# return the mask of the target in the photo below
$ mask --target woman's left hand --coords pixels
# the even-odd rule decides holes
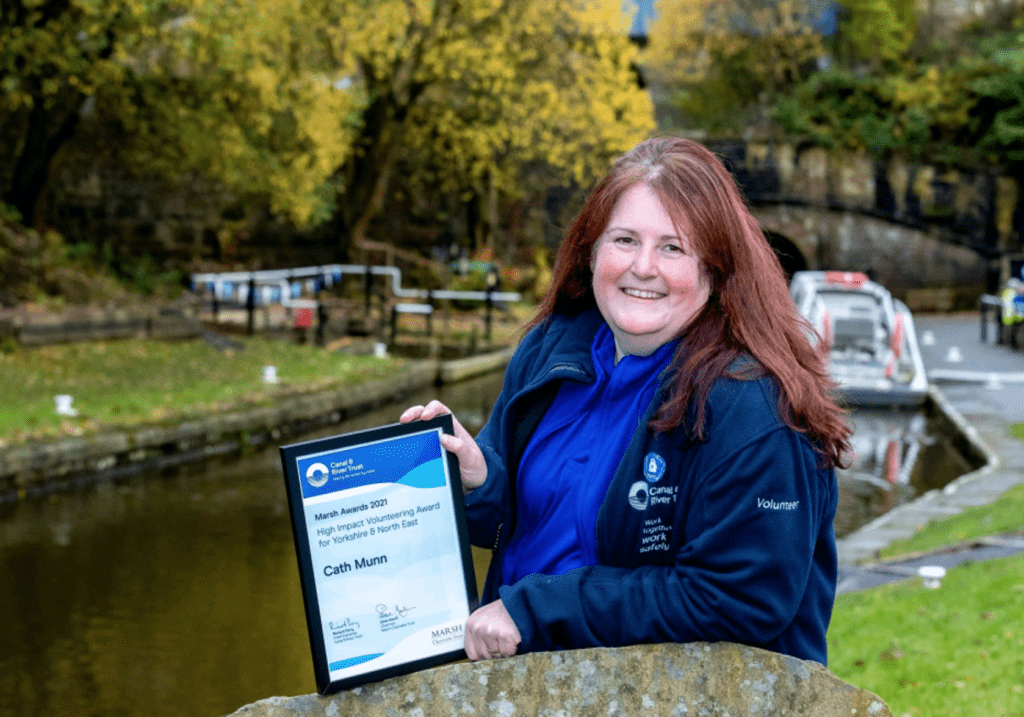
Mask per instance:
[[[521,641],[521,636],[517,627],[501,601],[497,600],[481,607],[470,615],[466,622],[465,635],[465,648],[468,658],[474,661],[516,655],[518,645]]]

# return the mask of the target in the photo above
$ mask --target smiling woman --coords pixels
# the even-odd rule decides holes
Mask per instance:
[[[467,619],[464,644],[471,659],[486,659],[528,651],[659,642],[736,641],[823,663],[838,568],[833,525],[838,493],[834,469],[847,449],[849,430],[831,397],[822,356],[810,346],[778,261],[723,164],[703,147],[685,139],[665,137],[644,142],[620,158],[590,196],[564,238],[555,265],[552,285],[509,365],[492,415],[475,440],[455,421],[455,435],[441,438],[444,447],[458,455],[472,543],[494,549],[480,608]],[[400,420],[429,419],[449,409],[435,401],[408,409]]]
[[[648,355],[663,344],[681,334],[682,330],[704,306],[708,299],[709,287],[699,262],[683,232],[677,228],[655,192],[647,184],[636,184],[625,192],[617,203],[606,228],[595,246],[592,262],[594,298],[598,307],[614,335],[618,360],[623,354]]]

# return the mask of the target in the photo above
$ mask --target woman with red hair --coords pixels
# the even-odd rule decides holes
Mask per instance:
[[[823,357],[808,342],[806,328],[790,298],[783,270],[727,170],[711,152],[687,139],[664,137],[646,141],[621,157],[590,195],[566,234],[555,262],[553,283],[508,367],[503,387],[489,420],[475,440],[455,420],[455,434],[441,440],[459,458],[472,542],[494,549],[481,606],[467,621],[465,644],[470,659],[485,659],[529,651],[660,642],[725,641],[742,643],[825,663],[827,630],[835,592],[837,560],[833,525],[838,492],[834,470],[848,449],[849,429],[831,395]],[[437,401],[407,409],[400,420],[428,419],[449,410]]]

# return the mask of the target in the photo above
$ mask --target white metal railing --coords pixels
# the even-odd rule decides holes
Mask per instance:
[[[396,298],[409,299],[448,299],[508,302],[521,300],[520,294],[513,292],[483,291],[466,291],[442,289],[434,290],[407,288],[401,287],[401,272],[397,267],[339,264],[330,264],[289,269],[206,273],[194,273],[191,278],[193,292],[201,286],[209,288],[217,299],[231,301],[235,299],[237,285],[238,304],[248,301],[248,286],[250,282],[262,289],[270,289],[256,294],[255,301],[262,304],[278,303],[286,307],[308,307],[317,305],[301,298],[304,280],[308,293],[316,293],[320,287],[315,283],[321,281],[326,288],[339,283],[343,275],[382,276],[391,276],[391,292]]]

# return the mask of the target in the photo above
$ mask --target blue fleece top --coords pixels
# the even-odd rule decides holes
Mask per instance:
[[[715,382],[705,405],[706,441],[692,440],[685,426],[657,434],[646,425],[664,397],[660,390],[639,415],[635,431],[608,486],[597,517],[597,564],[573,569],[562,575],[528,575],[508,585],[501,579],[510,539],[518,530],[518,471],[523,450],[564,381],[591,383],[597,379],[590,348],[604,320],[595,309],[577,315],[553,315],[525,336],[506,370],[504,385],[487,423],[476,437],[488,467],[486,483],[466,496],[467,522],[472,543],[495,550],[481,601],[501,599],[522,636],[519,652],[663,642],[730,641],[826,663],[826,635],[835,594],[837,559],[833,524],[838,494],[834,470],[826,465],[805,436],[787,426],[778,414],[778,384],[767,374],[750,380],[724,377]]]
[[[559,575],[578,567],[597,564],[596,524],[599,509],[613,475],[636,428],[639,417],[653,397],[660,374],[671,359],[678,342],[669,342],[647,356],[625,355],[616,365],[614,336],[606,324],[598,330],[590,350],[596,377],[594,383],[564,382],[530,440],[520,462],[519,479],[516,484],[519,509],[518,528],[503,564],[503,582],[508,585],[529,574]]]

